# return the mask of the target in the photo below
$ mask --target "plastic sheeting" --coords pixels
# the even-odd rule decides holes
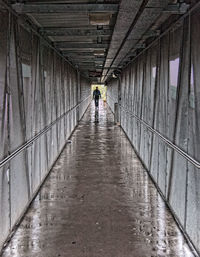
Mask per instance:
[[[20,217],[48,172],[57,158],[70,135],[74,129],[90,102],[91,87],[88,81],[80,76],[77,70],[72,67],[52,49],[48,47],[43,40],[30,31],[24,29],[12,15],[4,10],[0,12],[0,133],[0,139],[1,143],[0,152],[0,160],[2,160],[7,156],[43,130],[47,126],[58,119],[58,122],[49,130],[32,143],[32,145],[27,148],[0,169],[0,248],[16,222]],[[62,116],[63,114],[63,118],[57,119]],[[74,108],[79,103],[78,107]]]
[[[200,161],[200,77],[199,69],[200,64],[200,10],[196,10],[181,23],[158,40],[155,43],[152,47],[145,51],[132,63],[122,72],[120,79],[111,80],[108,86],[108,103],[114,112],[114,103],[119,102],[122,106],[120,109],[121,121],[121,125],[132,143],[139,156],[171,207],[171,209],[190,238],[198,251],[200,251],[200,170],[197,168],[178,153],[173,150],[161,139],[133,116],[130,115],[131,112],[152,127],[195,159]]]

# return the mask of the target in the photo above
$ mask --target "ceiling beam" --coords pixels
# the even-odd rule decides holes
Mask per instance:
[[[74,48],[73,51],[69,49],[66,49],[62,50],[62,54],[65,55],[74,54],[78,54],[82,55],[87,54],[85,55],[89,54],[90,56],[90,54],[94,55],[94,51],[98,50],[97,49],[93,49],[89,48],[91,49],[86,49]],[[103,51],[103,49],[99,49],[102,51]]]
[[[111,67],[113,68],[108,67],[104,67],[95,65],[82,64],[77,66],[82,69],[92,70],[101,69],[101,70],[104,69],[106,70],[111,69],[113,70],[117,68],[115,67]]]
[[[88,12],[86,13],[93,12],[107,12],[114,13],[118,11],[119,5],[117,4],[66,4],[60,4],[31,4],[17,3],[12,5],[12,8],[17,12],[22,14],[23,13],[75,13],[79,12],[81,13]]]
[[[164,13],[177,14],[183,14],[187,12],[189,8],[189,4],[183,3],[185,2],[179,2],[181,3],[173,4],[169,4],[163,11]]]
[[[90,57],[88,58],[92,57],[96,57],[95,56],[93,52],[88,52],[86,51],[82,52],[78,52],[72,51],[74,52],[66,51],[62,51],[62,53],[64,56],[68,56],[73,58],[74,57],[78,57],[83,58],[83,57],[85,58]]]
[[[97,66],[83,66],[79,65],[78,68],[81,70],[90,71],[94,70],[95,71],[97,69],[101,69],[101,72],[103,67]]]
[[[75,48],[88,49],[94,49],[98,48],[96,49],[108,48],[109,44],[104,44],[88,43],[73,43],[62,41],[60,42],[54,42],[54,45],[58,48],[69,49],[67,48],[73,49],[73,48],[77,49]]]
[[[72,60],[76,62],[76,61],[81,62],[104,62],[105,60],[105,58],[95,58],[91,56],[80,56],[76,55],[78,56],[67,56],[65,57],[70,57]]]
[[[41,31],[39,32],[43,33],[48,36],[110,36],[112,33],[113,32],[109,29],[96,30],[86,29],[77,29],[59,28],[60,29],[56,28],[48,29],[43,28],[39,30]]]
[[[76,29],[81,30],[96,30],[111,29],[111,30],[115,27],[108,25],[101,25],[97,26],[91,25],[78,25],[78,27],[74,27],[68,26],[70,27],[66,26],[62,27],[58,26],[60,27],[52,26],[54,27],[50,26],[46,26],[39,28],[42,30],[54,30],[65,29],[72,30]]]

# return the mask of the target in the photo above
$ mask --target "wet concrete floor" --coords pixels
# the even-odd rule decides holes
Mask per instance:
[[[95,114],[93,102],[72,137],[72,143],[67,145],[64,150],[44,185],[5,251],[3,257],[102,257],[151,257],[162,256],[181,257],[185,256],[192,257],[193,255],[164,203],[134,152],[130,144],[122,130],[113,124],[113,115],[107,106],[102,103],[99,109]]]

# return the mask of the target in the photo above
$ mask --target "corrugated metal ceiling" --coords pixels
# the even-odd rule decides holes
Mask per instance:
[[[138,49],[138,45],[142,45],[147,37],[145,34],[154,25],[154,31],[156,28],[155,23],[158,19],[162,20],[163,11],[170,4],[177,1],[171,0],[87,0],[76,0],[54,1],[45,0],[41,1],[30,0],[28,1],[13,1],[13,8],[22,15],[26,15],[36,24],[40,27],[40,31],[54,43],[55,47],[62,51],[63,55],[70,57],[74,64],[78,66],[82,73],[94,80],[104,82],[112,73],[117,68],[121,68]],[[110,17],[109,25],[102,25],[103,20],[99,20],[103,14],[105,21]],[[92,25],[90,18],[91,13],[94,19],[96,14],[97,25]],[[99,50],[99,54],[95,51]]]

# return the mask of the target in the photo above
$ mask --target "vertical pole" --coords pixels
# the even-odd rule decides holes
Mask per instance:
[[[7,126],[8,130],[7,134],[8,150],[8,154],[10,154],[10,115],[10,93],[11,95],[10,88],[10,51],[11,45],[10,47],[11,37],[11,32],[12,24],[11,17],[12,19],[10,12],[9,14],[9,21],[8,30],[9,28],[7,43],[7,61],[6,66],[7,64],[6,71],[6,85],[7,103],[7,122],[8,122]],[[8,172],[8,179],[9,195],[8,199],[9,203],[9,231],[11,231],[12,224],[12,220],[11,211],[12,210],[11,203],[11,176],[10,163],[9,161]]]
[[[121,125],[121,74],[119,75],[118,84],[118,121]]]
[[[79,104],[81,99],[80,92],[80,73],[77,68],[77,85],[76,90],[77,90],[76,94],[77,98],[77,104]],[[77,125],[80,119],[80,111],[81,107],[79,106],[78,105],[77,112]]]
[[[118,103],[114,103],[114,122],[116,125],[119,121],[119,107]]]

